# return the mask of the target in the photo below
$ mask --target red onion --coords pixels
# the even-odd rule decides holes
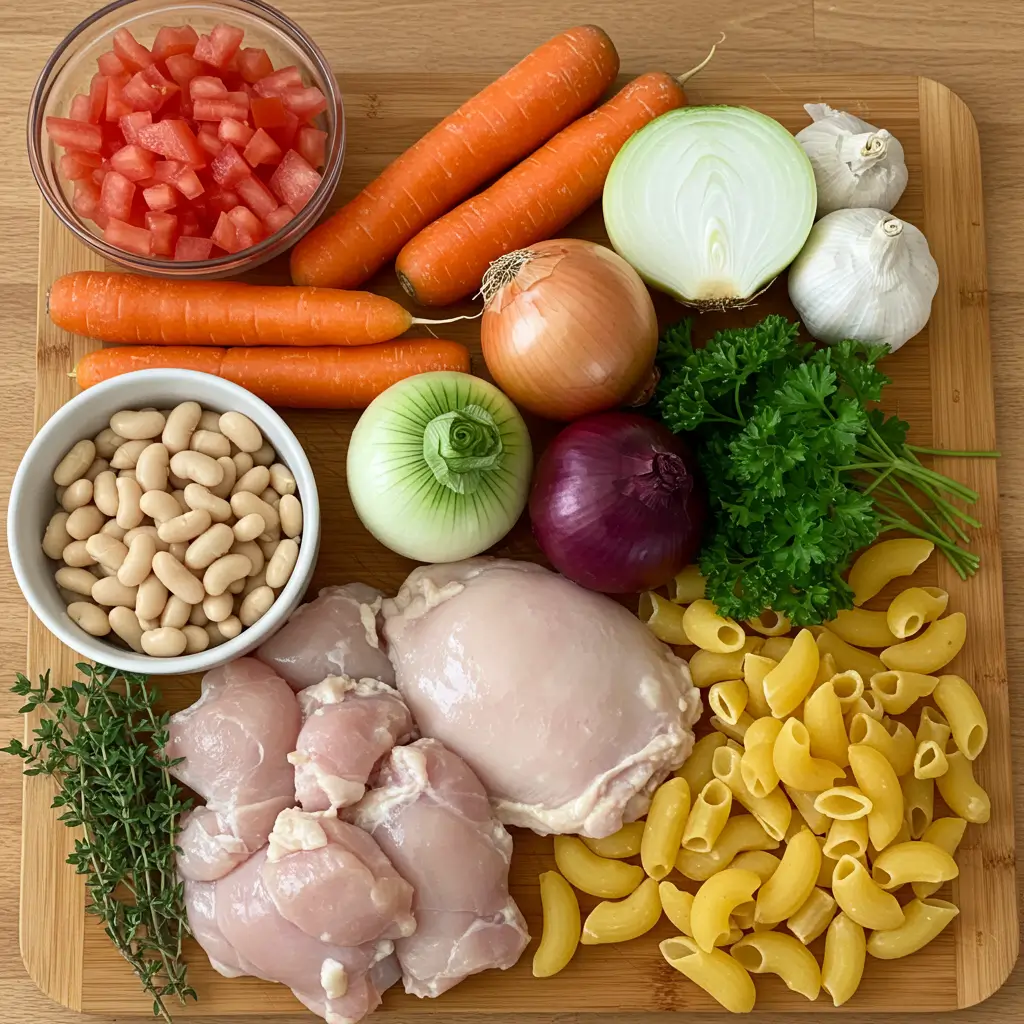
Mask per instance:
[[[705,490],[695,460],[682,440],[654,421],[634,413],[612,412],[582,418],[559,433],[544,453],[537,468],[529,506],[534,534],[543,552],[559,572],[583,587],[609,593],[628,593],[662,586],[696,556],[707,511]]]

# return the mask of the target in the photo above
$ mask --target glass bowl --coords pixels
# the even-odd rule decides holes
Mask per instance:
[[[341,173],[345,142],[345,122],[341,94],[326,58],[308,35],[284,14],[258,0],[118,0],[83,20],[57,47],[43,68],[31,97],[28,120],[28,154],[35,181],[52,210],[74,235],[104,258],[131,271],[180,278],[197,277],[214,278],[237,274],[270,260],[295,244],[317,222],[335,191]],[[160,26],[188,24],[204,35],[218,22],[232,22],[245,30],[244,46],[265,47],[276,68],[294,64],[299,68],[305,83],[318,87],[328,99],[328,109],[318,117],[328,136],[322,180],[313,196],[289,223],[251,248],[201,261],[179,261],[130,253],[106,243],[96,225],[81,219],[72,207],[73,183],[61,180],[57,165],[62,152],[49,138],[45,130],[46,116],[67,117],[73,95],[87,91],[100,53],[112,48],[112,34],[124,26],[143,44],[149,46]]]

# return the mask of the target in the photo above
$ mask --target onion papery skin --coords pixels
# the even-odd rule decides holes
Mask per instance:
[[[551,442],[538,463],[529,505],[534,536],[545,555],[559,572],[581,586],[606,593],[623,594],[661,587],[697,556],[707,515],[706,491],[695,459],[683,440],[652,420],[635,413],[613,412],[587,417],[568,426]]]
[[[567,421],[636,400],[652,385],[658,338],[657,316],[647,287],[628,263],[608,248],[581,239],[555,239],[533,245],[513,278],[488,296],[481,322],[481,345],[487,367],[498,386],[521,408],[548,419]]]

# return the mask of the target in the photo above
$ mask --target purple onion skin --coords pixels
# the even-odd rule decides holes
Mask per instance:
[[[707,514],[706,492],[695,459],[681,439],[654,421],[635,413],[611,412],[588,416],[573,423],[556,436],[538,462],[529,504],[533,532],[539,545],[555,569],[574,582],[591,590],[620,595],[663,586],[697,555]]]

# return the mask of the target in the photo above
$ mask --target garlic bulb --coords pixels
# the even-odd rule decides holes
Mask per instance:
[[[812,163],[817,189],[817,217],[839,209],[860,208],[892,209],[904,191],[908,178],[902,145],[887,130],[878,128],[849,113],[835,110],[826,104],[806,104],[805,109],[814,122],[795,135]]]
[[[893,352],[921,330],[927,322],[938,283],[938,269],[925,237],[917,228],[880,209],[849,209],[832,212],[815,224],[802,251],[789,269],[789,296],[806,329],[814,338],[831,344],[849,338],[865,342],[886,343]]]

